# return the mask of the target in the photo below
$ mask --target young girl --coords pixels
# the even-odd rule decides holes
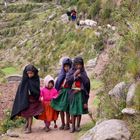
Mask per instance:
[[[67,58],[63,60],[63,63],[61,71],[56,82],[55,88],[56,86],[56,88],[59,92],[59,94],[57,98],[52,100],[51,105],[55,110],[60,111],[60,115],[62,124],[60,128],[60,130],[64,130],[63,129],[67,130],[71,127],[69,126],[70,120],[70,116],[68,112],[69,112],[68,99],[68,93],[67,93],[69,89],[68,85],[66,84],[65,83],[66,74],[69,70],[71,68],[72,62],[69,58]],[[65,121],[65,115],[66,114],[66,124]],[[63,112],[67,112],[65,113]]]
[[[41,91],[40,98],[43,104],[45,110],[44,111],[38,118],[39,119],[44,120],[45,126],[45,130],[47,133],[50,129],[49,126],[50,128],[50,123],[51,121],[55,121],[55,125],[56,125],[56,121],[58,117],[58,112],[53,109],[50,105],[51,100],[56,98],[58,94],[57,90],[54,87],[54,79],[49,75],[45,77],[44,82],[44,88],[41,89]]]
[[[87,114],[88,112],[88,101],[90,89],[90,81],[84,68],[84,63],[82,58],[80,57],[78,57],[74,59],[74,63],[72,68],[67,75],[66,79],[66,83],[69,85],[71,85],[71,90],[69,92],[69,103],[70,105],[69,112],[72,118],[72,128],[70,132],[72,133],[76,131],[80,131],[80,127],[81,117],[82,114]],[[77,127],[75,127],[75,122],[77,118]]]
[[[39,101],[40,91],[40,82],[38,74],[38,70],[32,65],[30,64],[26,66],[23,72],[23,76],[20,84],[18,88],[14,102],[13,108],[12,110],[11,119],[15,118],[17,116],[21,116],[25,118],[26,118],[27,123],[26,121],[25,132],[26,134],[31,133],[32,120],[33,116],[37,116],[43,112],[43,108],[41,102]]]

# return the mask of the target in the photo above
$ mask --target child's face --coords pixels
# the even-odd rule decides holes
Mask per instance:
[[[65,72],[68,72],[70,68],[70,66],[68,65],[64,65],[64,68]]]
[[[48,83],[48,88],[51,89],[54,87],[54,84],[51,82]]]
[[[78,62],[75,66],[76,69],[82,69],[83,65],[82,64],[78,64]]]
[[[34,76],[34,72],[30,71],[27,71],[27,74],[29,78],[32,78]]]

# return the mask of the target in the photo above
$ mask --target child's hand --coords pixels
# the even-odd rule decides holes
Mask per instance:
[[[76,75],[80,74],[80,69],[79,69],[75,71],[74,76],[78,76]]]
[[[86,104],[84,104],[84,109],[87,109],[88,107],[88,105]]]
[[[43,97],[40,97],[40,101],[43,101]]]

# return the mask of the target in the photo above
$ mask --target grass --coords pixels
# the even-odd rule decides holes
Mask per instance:
[[[94,79],[92,80],[91,81],[91,89],[94,90],[95,90],[102,87],[103,85],[102,81]]]
[[[100,102],[100,101],[97,96],[94,98],[93,104],[95,107],[99,107],[98,106]]]
[[[87,124],[82,125],[81,130],[78,134],[77,132],[76,139],[78,139],[82,136],[89,130],[95,126],[96,125],[92,122],[88,122],[90,123],[85,123]]]
[[[17,73],[17,69],[14,67],[5,67],[7,68],[3,68],[2,71],[5,75],[17,74],[15,73]]]

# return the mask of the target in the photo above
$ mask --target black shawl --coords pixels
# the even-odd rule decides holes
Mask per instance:
[[[70,66],[71,69],[72,63],[72,62],[70,58],[65,58],[63,61],[61,70],[58,76],[57,80],[55,84],[55,89],[56,87],[57,91],[59,91],[64,80],[66,76],[66,73],[64,69],[64,65],[66,65],[66,64]]]
[[[84,95],[83,97],[84,103],[87,103],[89,98],[90,86],[90,81],[85,70],[84,65],[83,59],[80,57],[78,57],[74,59],[73,67],[71,69],[68,73],[66,77],[66,82],[71,88],[73,84],[73,83],[78,80],[79,81],[81,82],[81,89]],[[83,65],[82,69],[80,71],[81,76],[79,77],[74,77],[74,74],[76,70],[75,65],[77,63],[79,63]]]
[[[21,81],[18,87],[14,102],[12,111],[11,115],[11,119],[12,119],[17,115],[19,115],[21,111],[26,110],[24,109],[28,108],[29,104],[29,92],[30,90],[30,94],[37,100],[39,99],[40,93],[40,82],[38,74],[38,70],[32,65],[30,64],[26,66],[23,72],[23,76]],[[27,72],[28,71],[32,71],[34,72],[34,76],[31,78],[28,77]]]

